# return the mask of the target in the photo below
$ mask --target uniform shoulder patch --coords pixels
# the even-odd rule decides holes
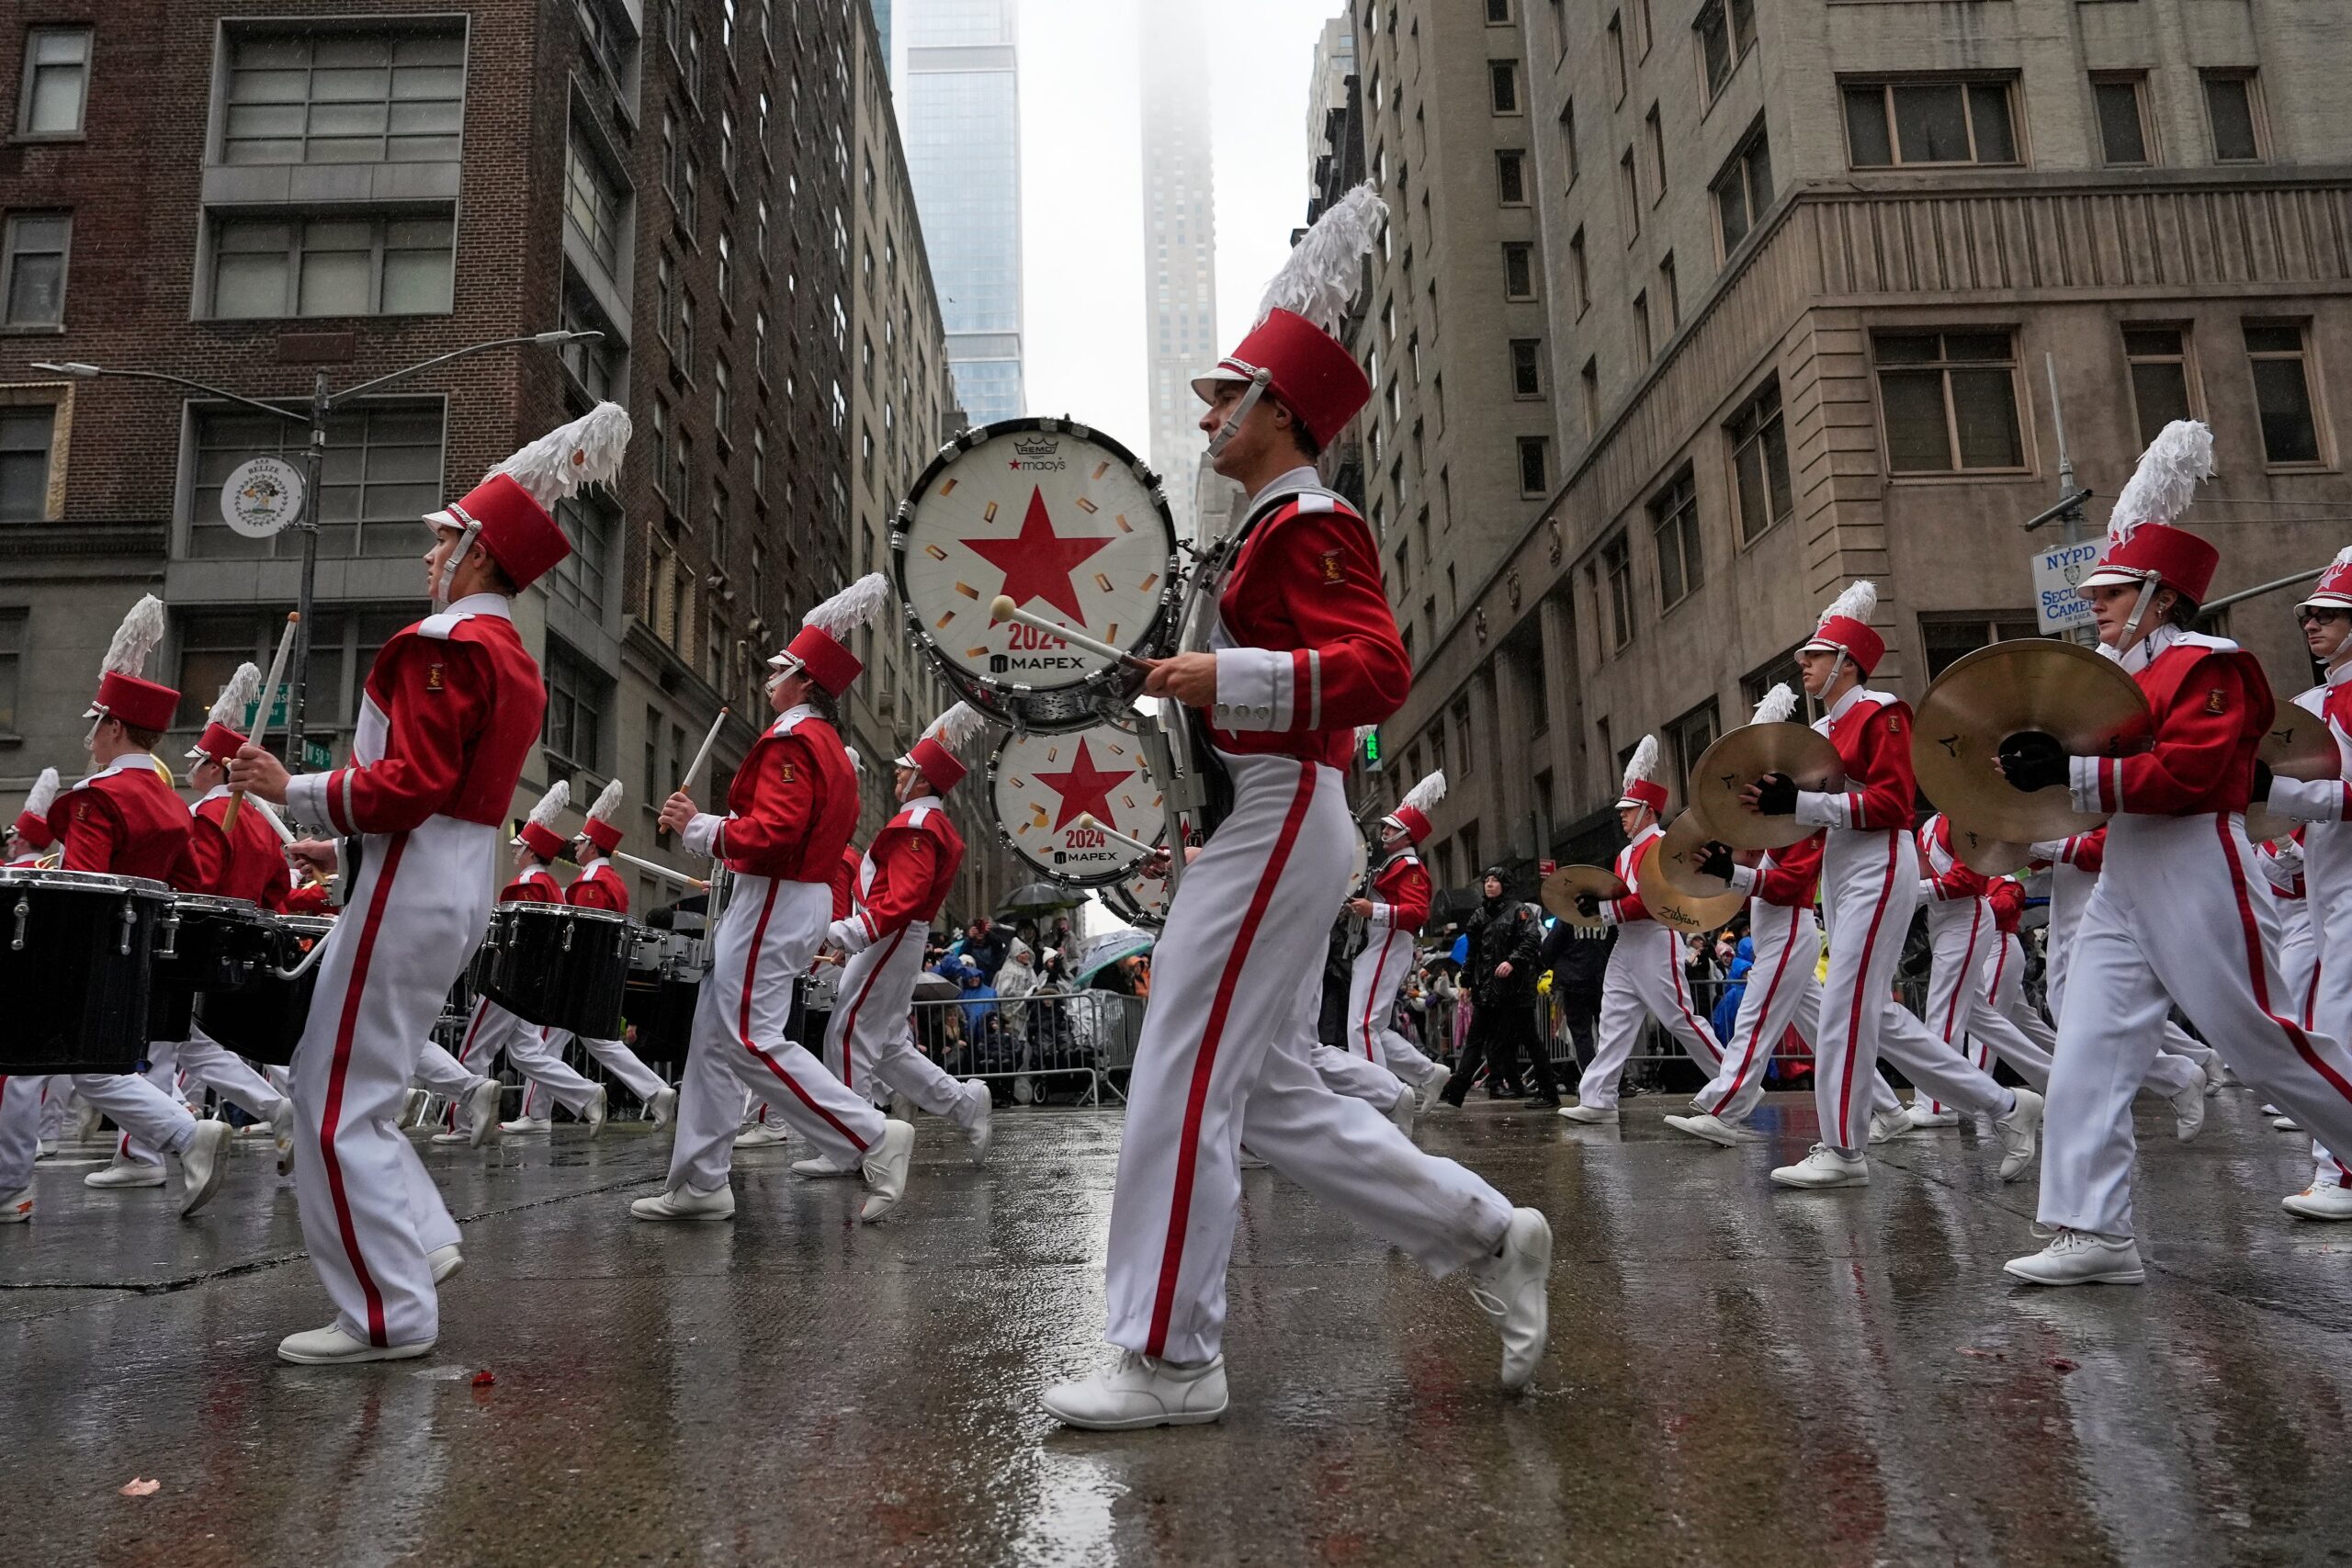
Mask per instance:
[[[2226,693],[2224,688],[2216,687],[2208,689],[2205,705],[2205,712],[2213,715],[2221,715],[2226,711]]]

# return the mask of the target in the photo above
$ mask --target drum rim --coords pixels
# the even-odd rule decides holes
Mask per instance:
[[[1140,743],[1140,727],[1106,716],[1093,724],[1069,730],[1017,730],[1003,737],[990,751],[987,774],[989,807],[1000,840],[1023,863],[1037,871],[1041,878],[1072,887],[1097,888],[1125,882],[1149,857],[1139,853],[1117,871],[1077,876],[1041,864],[1016,843],[996,806],[996,789],[1005,754],[1015,744],[1035,737],[1068,738],[1099,727],[1120,729]],[[1148,767],[1141,770],[1149,777]]]
[[[335,917],[276,912],[272,918],[282,925],[298,931],[323,931],[333,929],[335,923]]]
[[[169,896],[175,911],[221,913],[262,919],[269,914],[254,900],[173,890]]]
[[[978,447],[1001,435],[1027,431],[1069,434],[1105,448],[1144,481],[1153,513],[1162,525],[1167,561],[1156,611],[1138,626],[1138,637],[1129,650],[1140,649],[1179,604],[1178,585],[1182,580],[1177,527],[1166,497],[1164,478],[1117,439],[1094,427],[1066,417],[1023,416],[968,428],[943,445],[891,513],[888,540],[891,581],[907,627],[921,651],[946,676],[960,674],[983,692],[1017,702],[1024,694],[1090,694],[1098,687],[1116,689],[1135,677],[1125,665],[1113,664],[1064,685],[1048,687],[1001,682],[964,668],[946,654],[923,615],[913,607],[905,580],[910,523],[916,506],[946,468]],[[1018,715],[1015,721],[1032,729],[1046,728]]]
[[[533,900],[512,900],[493,906],[493,914],[511,912],[520,915],[526,913],[536,918],[581,918],[590,922],[626,925],[630,924],[629,918],[621,912],[578,905],[570,905]]]
[[[51,867],[0,867],[0,886],[49,887],[65,891],[128,892],[138,897],[169,900],[174,895],[172,889],[161,880]]]

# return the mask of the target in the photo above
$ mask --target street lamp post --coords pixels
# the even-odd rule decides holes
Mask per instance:
[[[302,772],[323,463],[329,417],[343,403],[448,361],[495,349],[529,344],[556,348],[603,338],[602,332],[561,330],[483,342],[448,352],[336,391],[330,389],[324,369],[316,370],[307,410],[296,411],[167,372],[100,367],[80,362],[35,362],[32,369],[85,379],[109,378],[149,380],[178,386],[284,420],[309,425],[303,462],[304,495],[301,519],[302,545],[298,593],[299,619],[288,684],[288,723],[287,762],[291,772]],[[266,726],[268,716],[256,715],[257,722]]]

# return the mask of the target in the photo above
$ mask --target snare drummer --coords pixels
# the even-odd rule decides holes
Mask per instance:
[[[712,924],[710,973],[701,987],[684,1078],[667,1190],[631,1204],[631,1213],[646,1220],[731,1219],[730,1154],[746,1089],[769,1098],[770,1110],[836,1165],[861,1169],[869,1189],[860,1219],[882,1218],[902,1198],[915,1135],[911,1125],[885,1116],[825,1070],[815,1056],[787,1036],[795,980],[807,970],[828,930],[833,876],[860,812],[856,781],[831,716],[863,668],[848,645],[852,634],[878,615],[889,599],[888,581],[876,572],[811,610],[790,645],[770,661],[769,700],[776,716],[733,774],[726,816],[703,813],[682,789],[668,799],[660,818],[692,852],[722,860],[735,874],[727,905]]]
[[[563,902],[571,907],[594,908],[627,915],[630,905],[627,884],[613,868],[608,858],[626,835],[612,820],[625,795],[621,780],[611,780],[590,808],[582,830],[571,840],[567,850],[582,870],[563,891]],[[579,1037],[570,1031],[551,1027],[540,1031],[548,1051],[560,1061],[566,1043],[577,1037],[584,1051],[641,1100],[654,1127],[665,1125],[674,1113],[678,1096],[623,1040]]]
[[[48,812],[47,831],[62,845],[62,869],[165,882],[187,847],[190,819],[186,806],[160,775],[152,752],[177,710],[179,692],[142,678],[145,661],[164,635],[166,621],[161,601],[146,595],[131,610],[112,639],[96,694],[84,716],[96,721],[85,741],[97,770],[55,797]],[[180,1103],[138,1073],[63,1074],[85,1101],[116,1121],[127,1137],[180,1158],[184,1183],[181,1213],[192,1214],[217,1191],[231,1131],[224,1122],[198,1120]],[[38,1152],[44,1086],[39,1077],[0,1078],[0,1223],[23,1221],[33,1212],[29,1179]]]
[[[461,501],[427,517],[435,540],[424,561],[435,614],[388,640],[370,669],[349,766],[292,778],[269,753],[248,744],[231,766],[232,784],[356,839],[358,863],[345,866],[345,913],[325,938],[307,1026],[294,1059],[298,1190],[307,1250],[336,1309],[333,1323],[281,1340],[280,1359],[311,1364],[413,1358],[430,1350],[440,1332],[436,1283],[459,1265],[458,1233],[417,1153],[396,1126],[424,1041],[488,922],[500,831],[542,721],[546,690],[512,618],[511,599],[571,552],[550,510],[557,501],[616,474],[629,423],[617,405],[603,405],[516,454]]]

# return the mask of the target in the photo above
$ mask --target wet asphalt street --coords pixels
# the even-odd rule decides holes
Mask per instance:
[[[1496,1341],[1458,1283],[1436,1283],[1271,1172],[1250,1172],[1231,1281],[1232,1411],[1221,1426],[1113,1437],[1062,1432],[1035,1408],[1041,1384],[1095,1364],[1116,1113],[1003,1111],[996,1158],[975,1174],[943,1123],[925,1121],[908,1203],[879,1227],[854,1228],[852,1185],[792,1178],[783,1150],[742,1156],[733,1224],[632,1224],[626,1199],[655,1190],[662,1151],[633,1125],[426,1154],[464,1226],[467,1269],[444,1291],[444,1339],[424,1361],[346,1370],[278,1366],[275,1339],[327,1316],[265,1148],[242,1155],[211,1208],[184,1224],[164,1192],[87,1193],[70,1160],[41,1167],[34,1224],[0,1230],[0,1426],[9,1460],[0,1517],[6,1560],[22,1563],[2306,1563],[2352,1556],[2352,1233],[2288,1219],[2276,1201],[2306,1179],[2302,1141],[2267,1129],[2248,1092],[2229,1091],[2199,1144],[2177,1146],[2160,1105],[2141,1116],[2147,1287],[2032,1294],[2002,1282],[2000,1262],[2030,1247],[2031,1182],[2001,1188],[1989,1137],[1940,1132],[1885,1146],[1867,1191],[1781,1193],[1764,1173],[1811,1141],[1810,1100],[1771,1097],[1769,1143],[1733,1152],[1690,1143],[1659,1125],[1678,1099],[1631,1100],[1622,1134],[1476,1102],[1424,1135],[1550,1214],[1556,1236],[1552,1351],[1529,1398],[1495,1389]]]

